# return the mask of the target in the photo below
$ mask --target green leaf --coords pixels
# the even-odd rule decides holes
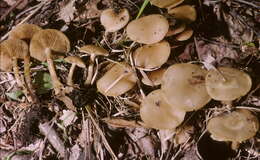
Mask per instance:
[[[139,18],[148,4],[150,0],[145,0],[142,5],[140,9],[136,18],[137,20]]]
[[[23,95],[23,92],[21,90],[17,90],[17,91],[5,93],[8,97],[14,100],[19,100],[19,97]]]
[[[48,92],[53,88],[51,78],[49,73],[45,72],[37,72],[36,77],[34,81],[34,83],[36,87],[36,92],[39,94],[44,94]]]

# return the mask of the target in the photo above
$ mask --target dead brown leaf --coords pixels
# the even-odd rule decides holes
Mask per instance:
[[[74,7],[75,1],[76,0],[69,0],[71,1],[67,1],[63,2],[60,4],[61,8],[59,13],[58,14],[59,17],[57,18],[63,20],[67,23],[71,22],[74,18],[74,14],[76,10],[75,5]]]

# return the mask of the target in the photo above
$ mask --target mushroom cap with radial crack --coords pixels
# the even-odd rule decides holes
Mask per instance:
[[[153,70],[162,66],[168,59],[170,55],[171,49],[170,44],[166,41],[162,41],[160,42],[148,45],[143,45],[145,46],[140,47],[134,51],[133,56],[134,61],[137,68],[144,70]]]
[[[38,26],[33,24],[29,24],[25,23],[26,24],[21,24],[17,26],[13,29],[11,31],[9,34],[9,37],[14,38],[26,40],[30,40],[33,36],[36,33],[41,30],[42,30],[42,28]]]
[[[174,129],[183,122],[185,115],[186,111],[179,109],[179,108],[169,104],[165,101],[161,93],[160,89],[156,90],[155,90],[150,93],[143,99],[141,103],[140,114],[141,118],[147,126],[152,128],[159,129]]]
[[[176,40],[181,41],[185,41],[191,38],[193,34],[193,30],[190,28],[186,28],[184,31],[176,36]]]
[[[246,73],[234,68],[224,67],[219,67],[217,70],[213,69],[209,71],[206,77],[206,88],[208,93],[213,99],[223,101],[231,101],[243,96],[247,94],[250,90],[252,85],[252,81],[249,75]]]
[[[130,16],[130,15],[127,9],[122,9],[117,12],[113,9],[105,9],[107,10],[103,10],[100,17],[100,21],[103,26],[104,26],[106,31],[109,32],[113,32],[117,31],[121,29],[129,22]]]
[[[127,35],[132,41],[135,41],[139,43],[147,44],[151,44],[156,43],[160,41],[164,38],[167,33],[169,28],[169,24],[166,18],[163,16],[159,14],[153,14],[151,15],[145,16],[138,19],[132,21],[128,24],[126,29]]]
[[[156,6],[160,8],[173,7],[178,5],[182,3],[184,0],[150,0],[151,4]]]
[[[137,81],[137,78],[132,69],[128,64],[122,63],[120,64],[116,64],[101,77],[97,82],[97,87],[98,91],[104,95],[109,96],[117,96],[121,95],[125,93],[134,87]],[[113,88],[108,88],[114,83],[115,83],[112,87]],[[115,82],[118,80],[118,82],[116,83]]]
[[[250,111],[244,109],[240,109],[238,110],[233,111],[230,113],[226,113],[215,117],[209,120],[208,124],[207,125],[207,130],[211,133],[211,137],[215,140],[220,141],[224,141],[241,142],[251,138],[256,134],[259,128],[259,122],[257,117],[253,115]]]
[[[67,52],[71,51],[70,50],[70,42],[66,35],[60,31],[55,29],[44,29],[46,30],[42,30],[33,35],[33,36],[30,43],[30,51],[31,57],[32,57],[40,61],[46,61],[46,57],[45,53],[46,49],[50,49],[52,52],[52,54],[63,55]],[[57,58],[55,55],[54,58]]]
[[[162,78],[163,75],[166,70],[167,69],[163,68],[153,71],[147,73],[147,77],[150,79],[148,81],[147,79],[143,77],[142,79],[142,83],[144,83],[146,85],[151,86],[155,85],[156,86],[161,84]],[[150,83],[152,82],[153,84]]]
[[[170,30],[168,31],[166,37],[172,36],[178,34],[182,32],[186,29],[186,24],[183,22],[180,23],[176,25],[174,25],[172,29],[168,29]]]
[[[86,68],[86,66],[82,59],[80,57],[74,56],[69,56],[64,59],[67,63],[75,64],[79,67],[84,68]]]
[[[12,58],[8,53],[8,49],[7,51],[6,47],[3,46],[1,42],[0,47],[0,70],[8,72],[12,71]]]
[[[186,63],[182,63],[178,64],[175,64],[171,66],[167,69],[163,75],[162,80],[161,88],[164,96],[166,100],[167,100],[169,104],[176,106],[186,111],[190,111],[197,110],[201,108],[207,104],[211,99],[207,92],[205,85],[205,79],[207,72],[207,71],[203,69],[198,65]]]
[[[174,18],[182,20],[185,22],[190,23],[195,21],[197,17],[197,14],[195,8],[189,5],[181,5],[181,6],[174,8],[168,10],[168,13],[172,15],[173,15]]]
[[[78,50],[81,52],[86,53],[91,55],[92,54],[96,55],[97,56],[108,56],[109,54],[109,52],[105,49],[101,47],[94,45],[86,45],[82,47]]]
[[[26,42],[22,40],[14,38],[10,38],[6,40],[1,43],[2,52],[7,52],[4,54],[8,54],[8,55],[13,58],[14,57],[20,59],[24,59],[24,57],[28,54],[29,50],[29,48]]]

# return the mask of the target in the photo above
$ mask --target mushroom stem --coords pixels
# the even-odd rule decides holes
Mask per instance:
[[[74,86],[73,80],[73,76],[75,68],[76,68],[76,64],[74,63],[72,63],[72,65],[69,71],[68,77],[67,80],[67,85],[72,86]]]
[[[88,73],[85,83],[85,85],[87,85],[91,84],[92,77],[93,77],[94,66],[95,58],[96,56],[93,54],[91,54],[90,59],[90,63],[88,67]]]
[[[17,58],[13,58],[12,63],[13,61],[13,69],[15,77],[17,84],[19,87],[23,87],[22,81],[20,75],[19,74],[19,70]]]
[[[97,73],[98,75],[99,66],[98,59],[95,59],[96,63],[95,61],[96,65],[96,67],[95,71],[93,75],[93,77],[91,81],[91,85],[93,85],[96,79]]]
[[[122,74],[112,83],[111,83],[105,91],[106,94],[112,87],[113,87],[123,78],[130,73],[128,72],[126,72]]]
[[[32,81],[30,75],[30,57],[28,53],[24,58],[24,69],[25,81],[27,84],[29,89],[32,90],[33,86],[32,88]]]
[[[63,85],[59,80],[56,73],[55,68],[51,55],[51,49],[49,48],[48,47],[45,51],[46,56],[48,65],[48,67],[51,77],[53,85],[54,90],[56,95],[60,94],[61,90],[63,87]]]

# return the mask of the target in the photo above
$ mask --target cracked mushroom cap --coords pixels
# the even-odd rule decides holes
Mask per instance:
[[[217,69],[219,70],[213,70],[213,69],[209,71],[206,77],[206,86],[208,93],[213,99],[223,101],[231,101],[236,99],[247,94],[250,90],[252,85],[252,81],[249,75],[243,72],[233,68],[225,67],[221,67]]]
[[[97,56],[108,56],[109,54],[109,52],[103,48],[95,45],[86,45],[82,47],[78,50],[81,52],[89,54],[93,54]]]
[[[174,129],[183,122],[185,115],[186,112],[172,105],[169,105],[164,99],[161,93],[161,90],[154,90],[143,99],[141,105],[140,114],[141,118],[147,126],[152,128],[159,129]]]
[[[176,6],[182,3],[184,0],[150,0],[151,4],[161,8],[171,7],[171,8]]]
[[[181,6],[167,10],[169,11],[167,12],[177,19],[183,20],[184,21],[188,23],[193,22],[196,20],[197,16],[197,14],[195,8],[189,5],[181,5]]]
[[[66,35],[60,31],[59,31],[55,29],[46,29],[38,32],[32,37],[30,44],[30,53],[32,57],[40,61],[46,61],[45,51],[47,48],[51,50],[53,52],[51,53],[62,55],[70,51],[70,42]]]
[[[129,22],[130,16],[130,15],[127,9],[122,9],[117,12],[113,9],[107,9],[103,11],[102,12],[100,18],[101,24],[106,28],[104,29],[108,32],[113,32],[117,31],[121,29]]]
[[[125,93],[134,87],[137,81],[137,78],[134,73],[132,69],[129,65],[123,63],[121,64],[116,64],[109,70],[97,81],[97,87],[98,91],[104,95],[109,96],[117,96],[121,95]]]
[[[170,55],[171,50],[170,45],[167,41],[163,41],[158,43],[147,45],[145,45],[136,49],[133,55],[134,61],[137,68],[145,70],[150,70],[158,68],[162,66],[168,59]]]
[[[161,84],[162,79],[163,75],[166,70],[164,67],[163,69],[159,69],[154,71],[148,72],[147,77],[148,77],[150,81],[149,81],[145,78],[143,76],[142,81],[145,85],[151,86],[155,85],[156,86]],[[152,82],[153,84],[150,83]]]
[[[257,117],[253,115],[250,111],[244,109],[240,109],[229,113],[228,113],[221,115],[215,117],[209,120],[207,127],[208,131],[211,133],[211,137],[215,140],[220,141],[224,141],[241,142],[251,138],[256,134],[259,128],[259,123]]]
[[[24,24],[21,24],[16,27],[10,31],[9,36],[10,38],[23,39],[25,40],[30,39],[32,38],[34,34],[41,30],[42,30],[42,28],[36,25],[32,24],[27,24],[28,23]]]
[[[205,77],[207,73],[207,71],[203,69],[199,66],[194,64],[184,63],[180,63],[182,64],[175,64],[169,67],[165,72],[163,76],[162,81],[161,88],[165,97],[169,104],[176,106],[186,111],[190,111],[197,110],[201,108],[207,104],[211,99],[207,92],[205,84]]]
[[[166,18],[163,16],[159,14],[153,14],[151,15],[145,16],[135,20],[131,21],[128,25],[126,29],[127,35],[132,41],[135,41],[139,43],[147,44],[151,44],[156,43],[160,41],[164,38],[167,33],[169,28],[169,24]]]
[[[20,59],[24,59],[24,58],[27,54],[29,51],[28,46],[26,42],[22,40],[13,38],[10,38],[6,40],[1,43],[1,49],[2,51],[0,52],[5,52],[6,55],[7,53],[10,57],[14,57]]]
[[[84,62],[83,63],[82,59],[76,56],[69,56],[64,59],[67,63],[75,64],[79,67],[84,68],[86,68],[86,66]]]

